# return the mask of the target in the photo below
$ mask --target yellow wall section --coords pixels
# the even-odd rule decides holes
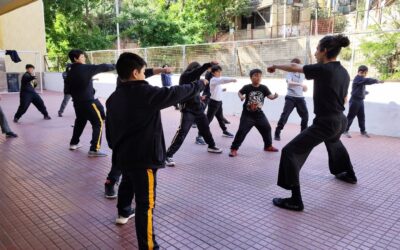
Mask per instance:
[[[45,28],[43,2],[40,0],[24,6],[8,13],[0,16],[0,50],[6,50],[8,49],[24,51],[39,51],[42,63],[43,63],[43,57],[46,53]],[[19,64],[12,63],[8,56],[6,58],[6,68],[7,72],[25,72],[24,65],[30,63],[36,65],[36,71],[39,71],[39,56],[35,58],[34,54],[19,53],[22,60]]]

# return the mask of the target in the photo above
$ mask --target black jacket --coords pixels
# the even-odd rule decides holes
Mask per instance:
[[[209,83],[205,88],[202,95],[207,97],[207,99],[210,99],[211,96],[210,85]],[[205,75],[205,79],[210,83],[210,81],[213,76],[211,72],[207,71]]]
[[[70,94],[70,88],[66,80],[69,72],[71,69],[71,65],[73,64],[68,63],[65,70],[62,74],[63,79],[64,83],[64,94]]]
[[[89,102],[95,100],[94,96],[95,92],[93,85],[92,77],[97,74],[114,70],[116,66],[109,64],[92,65],[86,64],[75,63],[71,65],[71,68],[67,75],[66,79],[66,83],[69,87],[69,91],[73,99],[74,103]]]
[[[127,171],[139,168],[159,168],[164,167],[164,163],[166,156],[166,151],[160,110],[197,95],[204,89],[204,84],[199,81],[192,84],[186,84],[182,86],[174,86],[170,88],[161,88],[149,85],[147,81],[132,81],[118,84],[116,90],[108,99],[106,103],[107,112],[106,127],[106,136],[109,146],[113,151],[113,163],[117,168]]]
[[[20,93],[36,93],[35,88],[37,84],[36,83],[34,80],[36,79],[36,76],[32,76],[30,73],[26,72],[25,72],[22,77],[21,80],[21,86]]]
[[[354,78],[352,86],[351,98],[361,100],[365,99],[365,95],[366,91],[365,89],[365,85],[369,85],[378,83],[378,80],[376,79],[370,78],[366,78],[358,75]]]
[[[184,71],[181,75],[179,81],[179,85],[191,84],[192,83],[199,80],[201,75],[209,68],[212,66],[211,63],[206,63],[201,66],[201,67],[193,69],[194,70],[188,71]],[[200,99],[200,95],[196,95],[192,99],[185,101],[187,102],[182,103],[182,110],[185,111],[193,112],[197,113],[199,112],[203,112],[203,110]]]

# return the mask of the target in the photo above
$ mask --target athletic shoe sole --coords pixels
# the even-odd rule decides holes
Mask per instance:
[[[222,150],[217,150],[209,149],[207,150],[210,154],[211,153],[219,154],[223,152]]]
[[[133,218],[135,215],[135,213],[131,214],[128,218],[122,217],[118,217],[115,222],[117,225],[123,225],[127,223],[128,223],[129,219]]]
[[[82,147],[84,145],[77,144],[79,145],[72,145],[69,147],[69,151],[70,149],[71,151],[76,150]]]

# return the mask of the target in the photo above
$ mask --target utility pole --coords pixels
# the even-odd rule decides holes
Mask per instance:
[[[117,21],[116,23],[117,35],[117,52],[119,56],[119,54],[121,49],[120,44],[120,35],[119,20],[118,21],[119,15],[119,0],[115,0],[115,9]]]

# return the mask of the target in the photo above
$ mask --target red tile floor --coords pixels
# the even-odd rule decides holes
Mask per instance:
[[[163,249],[400,249],[400,139],[377,136],[367,139],[355,134],[352,139],[343,138],[352,159],[359,181],[356,186],[337,181],[329,174],[326,149],[322,144],[312,152],[301,173],[301,179],[305,211],[301,213],[286,211],[274,207],[271,202],[273,197],[290,195],[287,191],[276,186],[277,175],[280,153],[267,153],[262,151],[262,140],[255,129],[250,132],[237,158],[228,158],[228,150],[232,139],[223,138],[215,120],[212,129],[216,143],[226,151],[221,155],[208,154],[205,147],[194,144],[196,130],[192,129],[180,151],[174,156],[178,166],[159,171],[155,220],[157,239]],[[71,102],[62,119],[56,115],[62,97],[60,93],[46,92],[43,97],[53,119],[49,121],[43,120],[41,115],[32,105],[17,125],[11,120],[18,106],[18,95],[2,95],[1,105],[7,116],[12,129],[20,136],[16,139],[7,139],[0,135],[0,249],[136,249],[136,239],[133,220],[124,226],[116,226],[114,222],[116,214],[116,200],[108,200],[103,197],[103,184],[110,167],[110,157],[93,159],[87,157],[91,128],[87,127],[81,139],[85,147],[78,151],[72,152],[68,150],[74,116]],[[179,113],[171,108],[162,113],[167,144],[169,143],[179,123]],[[282,133],[282,141],[274,144],[280,149],[298,132],[299,126],[290,124]],[[236,133],[239,117],[227,116],[232,123],[228,128]],[[102,149],[110,153],[105,142]]]

